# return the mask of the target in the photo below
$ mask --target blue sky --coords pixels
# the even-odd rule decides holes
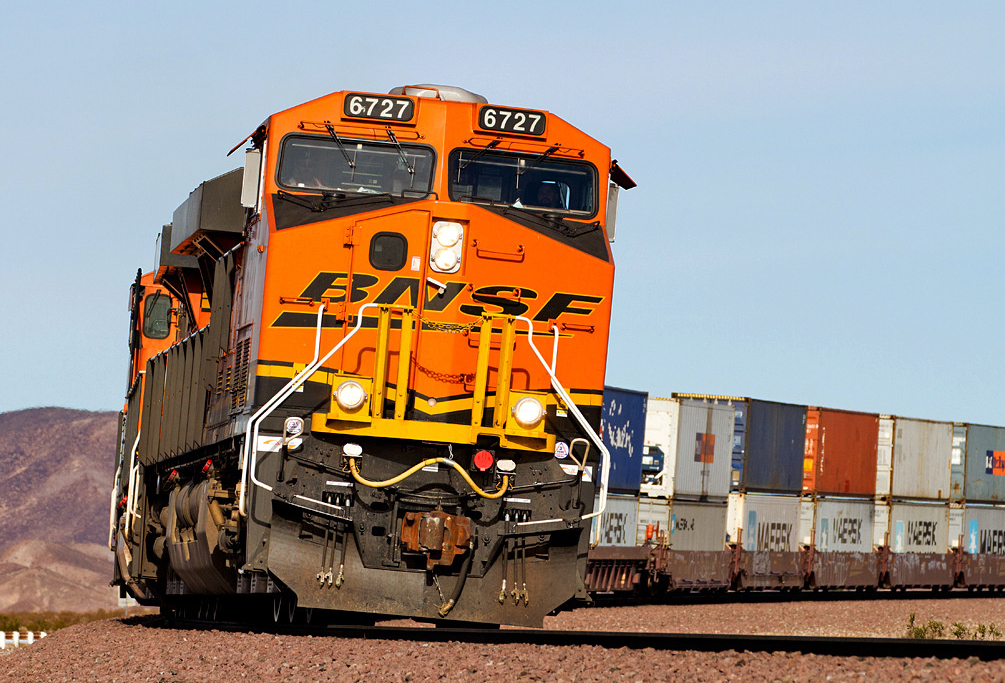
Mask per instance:
[[[691,3],[669,2],[349,3],[66,3],[44,1],[7,8],[0,29],[0,127],[3,257],[0,282],[0,412],[48,404],[105,411],[120,408],[126,380],[127,290],[137,268],[151,269],[158,229],[199,182],[236,167],[241,160],[224,155],[270,113],[342,88],[381,92],[405,83],[448,83],[479,92],[495,103],[549,110],[605,142],[640,187],[622,196],[615,253],[618,271],[607,383],[663,395],[676,391],[718,393],[935,419],[1005,425],[1002,311],[1005,246],[1005,4],[997,2]]]

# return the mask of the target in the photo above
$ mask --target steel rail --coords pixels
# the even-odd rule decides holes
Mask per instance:
[[[556,647],[595,646],[607,649],[628,648],[667,651],[736,652],[783,652],[848,657],[963,659],[973,658],[988,661],[1005,659],[1005,641],[933,639],[830,637],[775,635],[707,634],[590,631],[511,628],[472,628],[363,625],[296,625],[193,621],[187,619],[163,618],[163,625],[167,627],[200,628],[233,631],[262,631],[275,634],[424,642],[459,642],[473,644],[552,646]],[[159,625],[151,621],[148,626]]]

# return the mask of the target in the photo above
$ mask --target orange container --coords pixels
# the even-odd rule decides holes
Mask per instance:
[[[826,495],[873,496],[875,492],[877,461],[877,445],[879,418],[877,414],[863,413],[815,407],[809,407],[807,413],[803,482],[803,492]]]

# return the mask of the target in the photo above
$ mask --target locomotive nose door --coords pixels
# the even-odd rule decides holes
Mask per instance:
[[[346,313],[350,330],[357,324],[361,309],[363,317],[359,332],[342,348],[341,371],[355,375],[373,376],[375,382],[374,396],[392,398],[398,387],[408,388],[409,377],[398,378],[399,362],[402,352],[411,355],[416,341],[418,324],[403,338],[402,325],[412,326],[418,318],[418,311],[423,291],[423,256],[427,248],[429,212],[417,210],[406,210],[402,212],[356,221],[347,242],[351,249],[351,293],[346,302]],[[382,316],[387,318],[383,328],[381,321]],[[379,405],[373,414],[380,415]]]

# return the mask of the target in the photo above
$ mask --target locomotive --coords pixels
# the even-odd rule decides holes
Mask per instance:
[[[396,88],[387,94],[338,91],[272,115],[232,151],[245,146],[245,166],[200,184],[160,231],[157,267],[134,281],[130,299],[129,383],[120,420],[116,473],[110,501],[109,544],[116,556],[113,582],[142,604],[160,606],[162,612],[208,617],[269,615],[279,622],[323,613],[336,620],[397,616],[438,622],[540,626],[545,615],[587,594],[584,582],[591,521],[605,508],[609,452],[598,435],[615,269],[611,252],[619,191],[636,185],[601,143],[549,112],[489,104],[484,97],[454,86],[422,85]]]

